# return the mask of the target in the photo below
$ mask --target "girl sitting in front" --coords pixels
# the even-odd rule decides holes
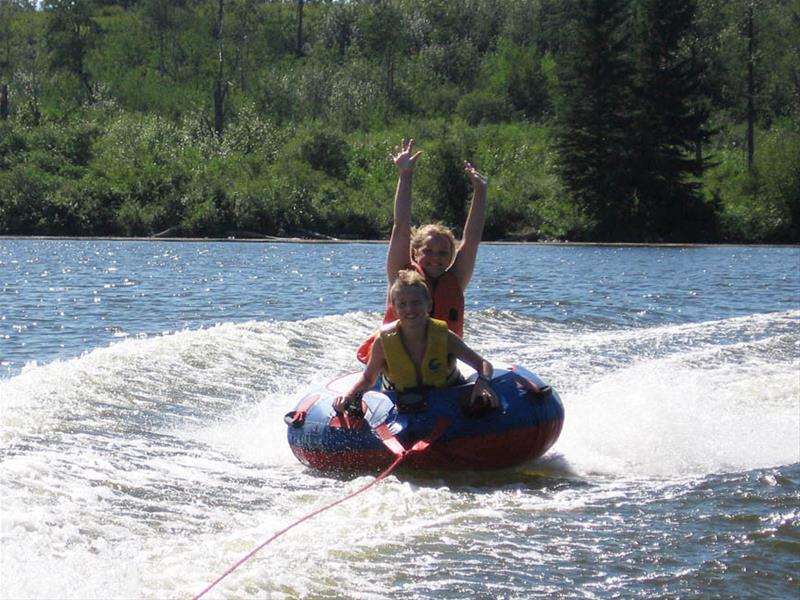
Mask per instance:
[[[498,403],[489,385],[493,370],[492,365],[464,343],[461,338],[449,330],[446,323],[429,317],[432,302],[429,289],[421,275],[415,270],[402,270],[390,288],[389,295],[397,320],[383,326],[377,336],[365,369],[355,384],[334,402],[334,409],[343,412],[374,386],[378,376],[382,371],[386,387],[401,392],[422,388],[439,388],[459,384],[460,375],[455,362],[459,359],[473,367],[479,374],[472,391],[471,403],[477,403],[485,397],[489,398],[492,407],[497,407]]]

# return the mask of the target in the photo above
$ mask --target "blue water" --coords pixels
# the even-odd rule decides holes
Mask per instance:
[[[622,247],[483,244],[468,295],[466,341],[492,360],[523,363],[558,388],[568,413],[561,439],[543,459],[508,472],[390,477],[364,496],[324,513],[263,550],[207,596],[213,598],[431,598],[634,597],[797,598],[800,578],[800,248],[756,247]],[[363,485],[370,479],[334,480],[304,469],[288,451],[282,419],[307,386],[359,368],[353,349],[377,325],[385,296],[385,244],[319,244],[24,240],[0,240],[0,598],[190,598],[249,550],[295,519]]]
[[[6,376],[17,373],[27,360],[48,361],[77,355],[128,336],[143,336],[250,320],[296,320],[358,311],[379,312],[385,300],[384,244],[285,244],[68,241],[0,242],[0,340],[4,340],[0,356]],[[698,322],[762,313],[789,311],[799,309],[800,251],[796,248],[723,247],[713,248],[484,245],[468,298],[471,311],[501,310],[538,319],[601,327],[637,327]]]

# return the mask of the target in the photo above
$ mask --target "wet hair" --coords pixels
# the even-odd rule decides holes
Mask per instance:
[[[431,301],[430,291],[422,276],[415,269],[406,269],[398,272],[398,275],[390,289],[389,296],[393,304],[395,295],[401,291],[412,288],[418,288],[422,290],[428,302]]]
[[[440,223],[434,223],[430,224],[424,225],[412,229],[411,236],[411,245],[412,255],[421,248],[426,238],[432,235],[439,235],[444,237],[449,241],[451,252],[451,257],[455,259],[456,247],[456,240],[452,230],[448,227]]]

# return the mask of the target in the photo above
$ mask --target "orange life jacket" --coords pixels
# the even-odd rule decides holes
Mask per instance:
[[[424,270],[418,264],[414,263],[407,268],[415,268],[425,280],[431,293],[433,308],[430,314],[433,318],[446,322],[449,329],[463,338],[464,314],[464,292],[454,274],[448,270],[440,277],[432,282],[427,279]],[[370,352],[378,333],[376,332],[364,341],[357,351],[357,359],[366,365],[368,361]],[[397,319],[390,301],[386,309],[383,321],[384,324],[393,322]]]

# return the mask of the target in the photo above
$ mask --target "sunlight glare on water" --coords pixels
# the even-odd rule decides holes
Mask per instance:
[[[800,316],[798,275],[763,268],[758,276],[772,283],[772,299],[752,280],[734,293],[701,288],[676,319],[662,302],[669,272],[712,270],[709,280],[730,282],[729,252],[687,253],[555,248],[534,252],[539,287],[515,281],[516,294],[504,301],[498,261],[522,260],[524,250],[487,247],[476,275],[465,339],[489,358],[530,367],[560,391],[567,413],[561,438],[543,459],[504,472],[402,473],[292,530],[264,549],[208,594],[207,598],[319,598],[654,597],[790,597],[799,584],[795,567],[800,556]],[[216,257],[214,245],[169,248],[160,253],[147,245],[126,253],[115,247],[114,277],[140,282],[124,288],[148,293],[165,284],[158,271],[178,264],[192,272],[185,294],[195,315],[151,298],[140,307],[111,290],[116,308],[103,314],[107,296],[84,318],[77,309],[62,350],[43,353],[58,325],[42,321],[1,342],[8,374],[0,380],[1,598],[190,598],[260,543],[295,520],[368,484],[372,476],[330,477],[302,468],[288,447],[283,419],[308,386],[360,368],[353,351],[378,323],[380,305],[307,309],[309,314],[261,315],[268,289],[252,286],[267,246],[230,247]],[[635,286],[608,290],[605,310],[585,315],[580,293],[555,286],[548,259],[564,259],[585,279],[599,260],[609,272],[624,270]],[[241,265],[241,275],[224,275],[240,296],[246,289],[262,300],[230,303],[194,289],[214,277],[218,261]],[[314,248],[303,259],[341,274],[364,259],[365,247]],[[316,299],[331,291],[294,261],[303,254],[293,247],[269,259],[286,278],[297,277]],[[80,264],[88,276],[107,269],[108,252],[92,253]],[[371,281],[381,290],[380,249],[367,248],[376,265],[350,292]],[[0,305],[14,322],[39,310],[30,302]],[[291,305],[294,287],[268,288],[285,305]],[[130,274],[138,251],[157,266]],[[66,278],[56,293],[79,298],[74,279]],[[96,323],[111,320],[128,335],[116,336]],[[56,251],[46,259],[48,273],[61,272]],[[86,249],[69,244],[64,261]],[[754,251],[736,260],[755,261],[763,250]],[[15,298],[31,290],[19,284]]]

